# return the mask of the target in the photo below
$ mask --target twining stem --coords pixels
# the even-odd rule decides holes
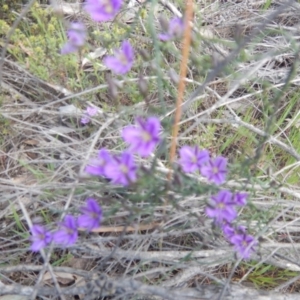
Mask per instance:
[[[169,157],[170,167],[168,175],[168,180],[171,180],[172,170],[172,166],[175,159],[177,142],[177,138],[179,130],[179,122],[181,117],[182,111],[181,106],[185,88],[185,80],[187,72],[187,67],[190,49],[191,43],[192,24],[193,14],[193,0],[187,0],[186,3],[185,24],[184,28],[185,28],[182,51],[182,58],[180,68],[180,76],[178,86],[178,98],[177,96],[175,115],[172,133],[172,137],[170,150]]]
[[[100,233],[114,233],[128,232],[143,231],[156,229],[160,227],[161,223],[157,222],[153,222],[149,224],[138,224],[135,226],[100,226],[99,228],[95,228],[91,230],[91,232]],[[82,228],[78,228],[79,231],[86,231],[86,229]]]

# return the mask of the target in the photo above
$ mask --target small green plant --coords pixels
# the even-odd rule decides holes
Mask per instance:
[[[287,270],[281,269],[272,265],[264,264],[255,265],[254,261],[253,263],[245,263],[240,266],[239,271],[246,273],[251,267],[251,272],[247,278],[247,280],[253,283],[257,289],[271,289],[288,280],[299,275],[300,273]]]

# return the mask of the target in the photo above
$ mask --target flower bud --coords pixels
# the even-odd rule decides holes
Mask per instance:
[[[118,97],[118,88],[119,90],[118,83],[114,79],[109,76],[107,76],[106,81],[107,79],[108,89],[109,94],[112,98],[113,99],[117,99]]]
[[[169,27],[169,23],[166,17],[164,16],[160,16],[158,19],[160,24],[163,31],[168,31]]]
[[[138,87],[140,92],[142,96],[146,97],[147,96],[148,88],[148,84],[147,82],[141,74],[140,74],[138,83]]]
[[[141,56],[144,61],[148,61],[150,60],[150,56],[149,54],[146,50],[142,49],[138,49],[138,52]]]

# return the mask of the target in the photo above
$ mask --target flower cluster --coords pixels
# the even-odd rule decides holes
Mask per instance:
[[[244,226],[237,226],[235,227],[230,224],[229,224],[224,223],[221,227],[224,235],[227,239],[234,247],[235,251],[239,254],[241,258],[245,259],[249,259],[252,252],[254,252],[257,245],[257,240],[251,235],[247,234],[246,229]]]
[[[244,259],[248,259],[256,246],[257,242],[253,236],[247,234],[245,227],[241,226],[234,226],[232,222],[237,218],[236,206],[244,206],[247,202],[248,194],[239,192],[233,193],[227,190],[220,190],[217,194],[212,196],[208,205],[206,209],[206,215],[214,220],[215,224],[221,227],[224,235],[227,239],[234,247],[237,253]]]
[[[221,227],[225,237],[234,247],[237,253],[244,259],[248,259],[256,246],[257,242],[253,236],[247,234],[245,228],[240,226],[235,228],[232,223],[237,217],[236,206],[245,206],[247,202],[248,194],[243,192],[233,193],[225,189],[220,191],[215,195],[211,196],[209,203],[206,209],[206,215],[214,220],[215,224]],[[221,156],[215,158],[211,158],[208,151],[204,149],[200,150],[197,146],[184,146],[179,150],[180,156],[179,163],[183,171],[187,173],[198,171],[210,182],[212,182],[217,185],[222,185],[226,180],[227,172],[227,159]]]
[[[122,44],[120,48],[114,51],[114,55],[105,57],[103,61],[104,65],[110,69],[116,74],[123,75],[130,71],[134,62],[134,51],[130,42],[125,40]],[[86,0],[84,7],[94,21],[101,22],[111,21],[115,17],[122,7],[123,0]],[[68,31],[68,42],[62,47],[61,52],[63,54],[68,54],[76,51],[79,47],[83,46],[86,40],[86,27],[81,23],[75,22],[70,24],[70,27]],[[182,36],[184,29],[184,22],[181,18],[175,17],[169,21],[168,27],[163,33],[159,34],[160,40],[165,41],[171,40]],[[88,117],[82,121],[89,123]]]
[[[44,226],[36,224],[31,227],[31,237],[30,239],[32,243],[30,248],[34,253],[44,248],[52,242],[66,247],[72,245],[77,241],[78,237],[78,228],[84,229],[90,231],[95,228],[99,227],[102,219],[102,210],[96,200],[92,198],[87,198],[85,206],[81,207],[81,214],[76,218],[71,215],[66,215],[63,221],[59,225],[57,230],[53,232],[47,230]]]
[[[90,160],[85,168],[85,172],[94,176],[100,176],[110,179],[111,183],[127,186],[137,180],[137,173],[138,167],[135,160],[134,153],[144,158],[149,157],[155,150],[160,141],[161,126],[159,118],[153,116],[148,118],[136,117],[135,124],[124,127],[121,132],[122,140],[130,146],[122,153],[118,155],[111,154],[106,148],[100,149],[97,157]],[[234,193],[225,189],[221,189],[217,194],[212,195],[205,211],[207,216],[213,219],[215,224],[221,228],[225,237],[232,245],[241,258],[248,259],[257,245],[256,239],[251,235],[247,234],[246,229],[242,226],[235,226],[233,222],[236,220],[238,214],[236,208],[245,206],[247,203],[248,194],[244,192],[238,192]],[[74,244],[78,238],[78,229],[79,227],[90,231],[99,226],[102,218],[102,212],[100,206],[93,198],[88,198],[85,207],[81,208],[81,214],[77,219],[71,215],[66,215],[64,219],[59,225],[59,229],[52,233],[40,225],[34,225],[31,229],[32,251],[37,251],[45,247],[52,241],[58,244],[65,246]],[[227,166],[227,158],[220,156],[214,158],[211,157],[209,151],[205,149],[201,149],[197,146],[183,146],[179,151],[179,157],[178,162],[184,172],[189,173],[197,171],[209,181],[219,186],[225,182],[228,173]],[[94,114],[94,110],[87,110],[86,115]]]
[[[158,118],[152,117],[145,119],[137,117],[134,124],[126,127],[120,132],[123,140],[129,148],[119,155],[112,154],[105,148],[100,149],[97,157],[90,160],[85,168],[85,172],[94,176],[101,176],[109,179],[111,183],[126,186],[136,182],[138,167],[134,155],[136,154],[144,158],[152,154],[160,141],[160,122]],[[213,219],[215,224],[221,228],[225,237],[232,245],[241,258],[248,259],[257,245],[256,239],[248,234],[245,227],[233,225],[238,215],[236,208],[247,205],[248,194],[243,192],[232,193],[231,191],[223,189],[216,194],[211,196],[205,211],[207,216]],[[102,218],[102,212],[100,207],[94,199],[88,198],[85,207],[81,208],[81,215],[77,218],[71,215],[66,215],[64,219],[59,225],[59,229],[52,233],[40,225],[34,225],[31,229],[32,251],[37,251],[45,247],[52,241],[65,246],[74,244],[78,238],[78,227],[84,228],[89,231],[99,226]],[[225,183],[228,173],[227,160],[224,156],[212,157],[207,149],[201,149],[197,146],[183,146],[179,151],[180,156],[178,162],[184,173],[199,172],[209,182],[219,186]],[[119,49],[115,49],[113,55],[104,57],[103,64],[115,74],[123,75],[129,72],[133,65],[135,57],[134,49],[128,40],[124,40]],[[123,0],[86,0],[84,7],[94,21],[101,22],[112,21],[119,12],[123,4]],[[82,23],[76,22],[71,24],[67,34],[68,41],[61,50],[61,54],[67,54],[75,51],[85,43],[86,37],[86,29]],[[185,23],[182,18],[174,17],[164,27],[159,36],[160,41],[168,41],[183,36]],[[97,108],[87,107],[86,111],[81,120],[82,125],[89,123],[92,117],[97,114]]]
[[[113,20],[113,19],[121,9],[124,0],[87,0],[84,6],[85,10],[89,13],[92,19],[97,22],[105,22]],[[123,75],[130,71],[133,65],[134,59],[134,51],[129,41],[123,41],[120,49],[116,49],[113,56],[109,56],[105,57],[103,63],[116,74]],[[70,23],[70,27],[68,31],[68,41],[61,50],[61,54],[68,54],[76,51],[80,47],[84,45],[86,38],[86,30],[83,24],[78,22]],[[83,125],[89,122],[89,118],[87,117],[82,121]]]
[[[220,185],[225,182],[227,173],[227,159],[221,156],[214,158],[210,158],[209,152],[206,150],[201,150],[196,146],[184,146],[179,150],[180,156],[179,163],[182,168],[184,172],[189,173],[194,172],[198,170],[205,177],[211,182],[215,183],[216,185]]]
[[[135,125],[128,126],[123,129],[121,134],[124,141],[129,144],[129,148],[119,155],[111,155],[108,150],[104,148],[100,149],[97,158],[91,159],[85,169],[85,172],[91,175],[98,176],[102,176],[110,179],[112,183],[126,186],[136,181],[137,177],[136,173],[138,168],[132,153],[136,153],[142,157],[148,157],[155,149],[160,140],[160,127],[161,127],[159,119],[155,117],[150,117],[147,119],[139,118],[136,119]]]

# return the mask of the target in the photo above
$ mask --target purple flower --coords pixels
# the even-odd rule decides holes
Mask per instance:
[[[230,240],[230,239],[235,233],[235,228],[229,223],[225,222],[225,223],[221,225],[221,228],[225,237],[229,240]]]
[[[90,117],[92,117],[96,115],[98,111],[99,110],[95,107],[88,106],[86,109],[85,114],[81,119],[81,122],[82,124],[86,124],[90,122]]]
[[[231,240],[234,236],[238,234],[242,234],[246,232],[246,230],[245,226],[243,226],[233,227],[231,224],[227,223],[226,223],[221,225],[221,230],[222,228],[223,233],[227,240],[231,242]]]
[[[68,37],[68,39],[67,43],[63,46],[61,50],[61,54],[68,54],[77,51],[77,49],[85,44],[87,33],[86,34],[86,29],[83,23],[77,22],[75,22],[70,24],[69,29],[67,33]]]
[[[215,184],[220,185],[225,182],[227,173],[227,159],[221,156],[219,156],[214,159],[210,159],[207,164],[201,167],[201,174],[205,177],[210,181],[214,182]]]
[[[89,197],[86,201],[86,206],[82,207],[81,210],[82,214],[78,218],[78,226],[82,228],[84,228],[90,231],[95,228],[99,227],[100,223],[102,219],[102,210],[98,203],[97,203],[95,199]]]
[[[81,123],[85,125],[89,123],[90,121],[90,117],[86,115],[81,118]]]
[[[251,254],[251,253],[255,251],[254,247],[257,245],[257,241],[255,239],[252,235],[248,235],[245,233],[241,233],[233,236],[230,241],[234,246],[235,250],[239,255],[241,258],[245,259],[249,259]]]
[[[159,34],[159,39],[163,41],[168,41],[172,39],[181,37],[183,33],[184,29],[184,21],[181,19],[183,18],[175,17],[171,19],[169,23],[168,29],[166,32]]]
[[[222,190],[216,195],[212,195],[210,203],[206,210],[207,217],[214,218],[216,223],[220,224],[224,221],[230,222],[234,220],[236,218],[237,214],[232,203],[232,194],[230,191],[226,190]]]
[[[32,242],[30,249],[34,252],[36,252],[44,248],[49,244],[51,243],[52,239],[52,235],[44,226],[38,225],[34,225],[31,227],[31,231],[32,237],[31,235],[30,239]]]
[[[93,20],[99,22],[103,22],[110,21],[114,18],[121,8],[123,1],[121,0],[86,0],[85,9],[90,15]]]
[[[109,152],[104,148],[103,148],[99,150],[98,157],[91,160],[90,161],[86,167],[85,170],[88,174],[96,176],[105,176],[105,169],[106,165],[112,161],[113,159]]]
[[[196,171],[196,170],[201,168],[209,159],[209,152],[206,150],[199,151],[201,150],[196,146],[192,147],[188,146],[183,146],[180,150],[180,156],[179,163],[181,166],[184,172],[189,173]]]
[[[60,228],[53,234],[53,240],[55,243],[67,246],[74,244],[77,240],[78,237],[77,224],[75,217],[71,215],[66,215],[64,219],[64,221],[59,224]]]
[[[113,71],[114,73],[123,75],[127,73],[132,67],[134,60],[134,51],[131,45],[128,41],[123,41],[123,42],[120,49],[115,50],[114,55],[115,56],[109,56],[105,57],[103,61],[104,65]]]
[[[160,120],[155,117],[150,117],[147,119],[137,118],[134,126],[129,126],[124,128],[122,132],[122,137],[124,141],[130,144],[129,150],[138,153],[140,156],[145,157],[149,156],[154,150],[160,140],[159,134],[160,132]]]
[[[133,156],[129,153],[128,152],[124,152],[118,157],[114,157],[114,158],[111,162],[106,165],[105,172],[108,178],[112,179],[112,183],[119,184],[126,186],[130,184],[131,182],[135,182],[136,180],[136,170],[137,168],[135,164]]]
[[[238,192],[233,195],[233,203],[236,205],[241,206],[245,206],[247,203],[248,194],[247,193],[239,192]]]

